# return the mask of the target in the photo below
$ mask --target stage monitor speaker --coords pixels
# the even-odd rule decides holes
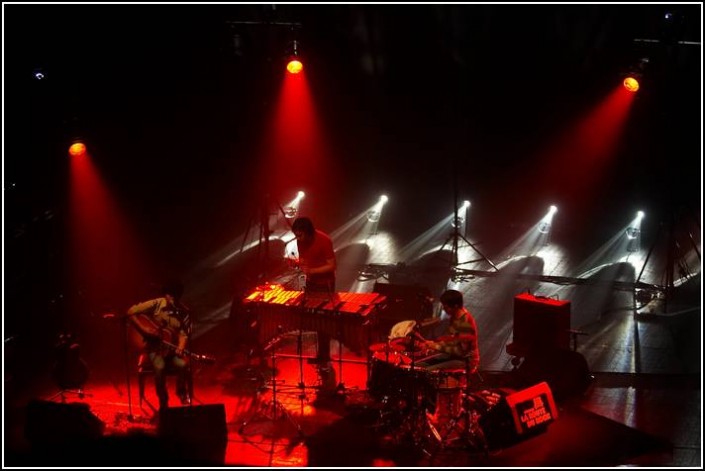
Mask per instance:
[[[520,391],[500,390],[502,398],[498,404],[480,417],[480,424],[491,447],[499,447],[513,444],[521,440],[544,432],[550,423],[556,420],[558,413],[550,387],[547,383],[543,382]]]
[[[182,465],[208,465],[223,464],[228,441],[225,408],[224,404],[214,404],[210,405],[204,405],[167,408],[160,411],[158,429],[158,435],[163,441],[166,452]]]
[[[587,362],[583,355],[578,352],[566,349],[545,349],[528,354],[517,370],[516,375],[521,385],[533,384],[543,381],[548,383],[555,396],[559,401],[585,392],[594,378],[590,373]]]
[[[27,404],[26,413],[25,436],[31,443],[52,443],[72,441],[97,439],[101,437],[106,425],[91,412],[87,403],[61,403],[39,400],[32,400]]]
[[[561,348],[568,349],[570,340],[571,305],[570,301],[559,300],[532,295],[528,293],[523,293],[515,296],[514,301],[513,343],[525,351]]]

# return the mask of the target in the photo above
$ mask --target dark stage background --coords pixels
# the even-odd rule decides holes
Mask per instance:
[[[99,174],[146,252],[142,290],[113,303],[118,310],[155,291],[167,274],[181,276],[254,224],[266,194],[282,202],[299,189],[296,181],[274,188],[272,182],[286,180],[286,168],[260,169],[269,124],[277,105],[286,49],[293,37],[300,41],[308,83],[332,168],[324,195],[308,192],[303,209],[325,231],[333,231],[384,193],[391,197],[380,226],[407,243],[453,210],[456,183],[459,198],[472,200],[472,224],[485,252],[501,248],[538,219],[551,203],[560,207],[555,229],[562,240],[583,256],[592,252],[640,208],[648,213],[644,237],[654,236],[660,223],[682,209],[700,219],[702,195],[702,88],[700,44],[701,5],[3,5],[4,39],[4,337],[31,338],[31,343],[48,344],[73,316],[100,316],[100,310],[66,313],[66,299],[80,296],[65,278],[69,179],[67,149],[72,139],[83,137]],[[620,83],[623,73],[644,57],[649,57],[642,89],[633,102],[606,171],[587,192],[575,194],[570,187],[572,157],[566,154],[559,170],[543,168],[545,151],[574,123],[589,114]],[[32,74],[40,69],[46,76],[41,81]]]

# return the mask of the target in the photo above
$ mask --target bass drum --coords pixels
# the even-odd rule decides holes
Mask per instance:
[[[370,394],[375,400],[387,403],[394,403],[402,407],[411,405],[415,401],[434,412],[435,408],[435,389],[430,376],[424,369],[416,368],[412,370],[410,366],[410,360],[405,355],[398,353],[387,355],[381,352],[377,352],[372,357],[371,369],[367,387]]]

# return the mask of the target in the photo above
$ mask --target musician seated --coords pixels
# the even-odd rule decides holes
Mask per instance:
[[[142,336],[145,342],[144,349],[154,371],[156,392],[159,399],[159,410],[168,407],[169,397],[166,385],[165,367],[170,364],[177,372],[177,394],[183,404],[190,404],[188,381],[188,359],[186,355],[186,346],[191,333],[192,325],[189,309],[179,301],[183,292],[183,287],[181,283],[172,281],[165,284],[162,290],[163,296],[136,304],[128,309],[127,314],[131,322]]]
[[[416,334],[427,350],[427,357],[419,360],[419,366],[431,371],[436,370],[465,369],[468,375],[478,371],[480,359],[477,329],[475,320],[469,311],[464,306],[462,293],[455,290],[447,290],[442,294],[440,299],[443,310],[450,316],[450,322],[444,332],[434,340],[425,339],[417,332]]]

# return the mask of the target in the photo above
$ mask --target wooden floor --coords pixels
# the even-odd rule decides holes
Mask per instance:
[[[455,427],[460,389],[423,376],[423,399],[434,404],[432,415],[410,418],[403,410],[409,388],[416,388],[418,378],[369,361],[368,352],[353,351],[333,340],[331,349],[335,358],[331,371],[322,373],[306,359],[315,354],[315,333],[301,334],[301,359],[296,332],[285,333],[275,344],[275,356],[248,357],[241,312],[227,308],[199,318],[192,350],[213,355],[217,364],[196,368],[193,406],[199,406],[200,420],[185,423],[190,448],[207,447],[208,459],[231,466],[637,466],[702,467],[701,282],[699,273],[666,298],[657,294],[635,299],[634,292],[606,291],[598,285],[570,286],[526,278],[472,276],[441,285],[432,276],[422,280],[434,298],[444,287],[455,287],[464,293],[467,306],[476,317],[480,334],[482,382],[473,384],[473,390],[509,394],[548,377],[557,403],[557,416],[539,435],[515,436],[513,441],[485,441],[486,449],[462,425]],[[163,465],[170,463],[151,439],[161,437],[151,405],[156,402],[151,382],[147,385],[144,402],[140,404],[131,358],[129,382],[119,340],[100,339],[109,354],[86,357],[91,373],[81,396],[72,391],[60,395],[49,368],[29,370],[16,360],[18,353],[5,350],[4,426],[4,466],[57,465],[124,466]],[[570,326],[576,332],[567,363],[544,357],[516,369],[506,348],[513,340],[514,297],[521,293],[571,301]],[[61,435],[94,431],[83,412],[70,411],[68,420],[78,420],[84,427],[78,432],[61,421],[57,432],[49,405],[63,402],[85,404],[102,425],[99,438],[124,437],[120,444],[93,443],[86,448],[45,447]],[[479,410],[481,428],[508,433],[507,424],[486,405]],[[430,313],[389,310],[385,326],[402,318],[419,319]],[[370,280],[350,286],[349,291],[371,292],[373,287]],[[583,358],[590,378],[584,388],[574,384],[584,378],[580,369]],[[29,403],[41,406],[38,418],[27,413]],[[381,384],[386,394],[371,393],[370,388]],[[170,404],[177,412],[183,410],[172,395]],[[387,335],[386,327],[375,334],[379,340]],[[430,422],[438,434],[424,428]],[[227,431],[217,432],[224,421]],[[92,330],[99,338],[101,326]]]
[[[492,443],[487,455],[473,443],[457,448],[442,446],[426,431],[410,437],[399,424],[400,419],[368,391],[370,368],[363,357],[343,347],[343,362],[335,362],[330,376],[321,376],[315,366],[297,358],[296,338],[285,338],[279,343],[274,370],[270,358],[249,360],[238,350],[210,349],[218,355],[218,364],[196,369],[194,407],[201,415],[195,422],[184,418],[183,427],[193,427],[211,441],[203,458],[231,466],[415,466],[701,466],[701,376],[690,373],[647,373],[591,371],[593,381],[584,392],[557,399],[558,417],[544,433],[512,443]],[[127,442],[130,450],[145,448],[139,455],[156,466],[168,464],[149,439],[159,436],[157,417],[150,405],[157,402],[150,381],[147,385],[144,402],[140,404],[136,379],[133,374],[129,396],[123,376],[96,371],[85,386],[82,398],[70,390],[62,396],[50,380],[37,382],[35,389],[18,391],[6,387],[4,460],[6,466],[58,465],[141,466],[132,451],[123,454]],[[80,448],[43,448],[26,440],[27,421],[39,420],[40,434],[56,434],[51,413],[31,420],[26,411],[30,401],[67,406],[84,403],[105,426],[101,437],[123,437],[124,443]],[[452,403],[458,391],[436,383],[428,394],[436,404],[433,422],[442,435],[459,432],[443,432],[457,412]],[[491,391],[520,391],[511,370],[484,370],[480,389]],[[372,382],[399,391],[410,386],[409,377],[397,376],[390,381],[402,381],[397,388],[375,369]],[[305,357],[315,354],[315,333],[303,334]],[[222,421],[227,426],[227,442],[213,450],[218,434],[212,435]],[[204,443],[187,432],[188,447],[203,451]],[[176,412],[182,410],[172,391],[171,404]],[[601,437],[599,444],[586,444],[591,437]],[[568,444],[559,442],[572,432],[573,437]],[[223,407],[223,416],[220,420],[214,407]],[[208,342],[220,341],[213,330]],[[173,465],[190,465],[192,461],[177,461]],[[663,358],[651,358],[657,368]],[[593,353],[582,347],[587,359]],[[656,328],[663,323],[651,324],[647,327]],[[333,340],[333,352],[339,344]],[[90,453],[99,449],[99,457]]]

